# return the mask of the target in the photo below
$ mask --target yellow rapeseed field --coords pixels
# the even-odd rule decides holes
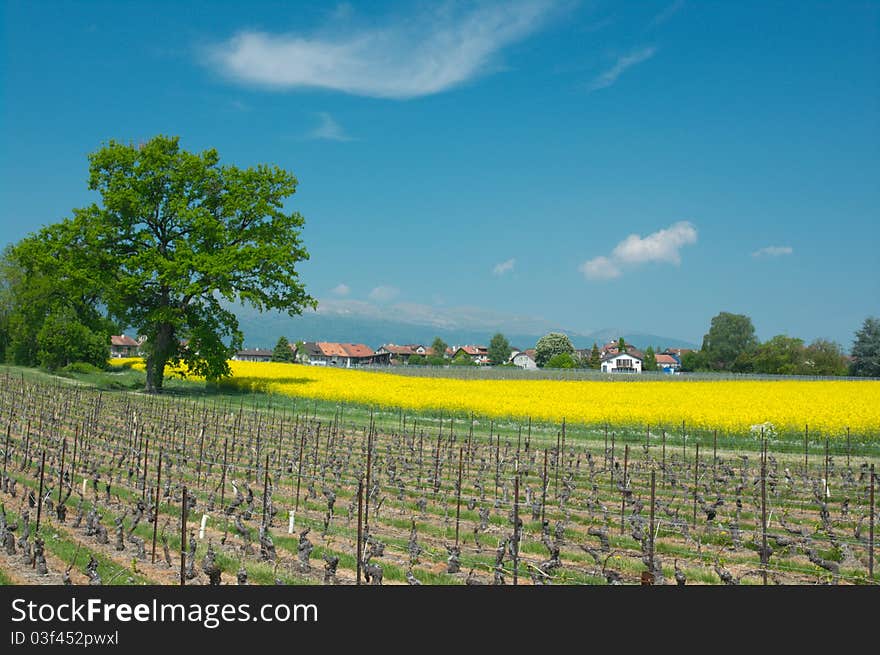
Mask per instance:
[[[811,432],[834,436],[842,435],[848,426],[855,433],[880,435],[880,381],[748,380],[684,380],[680,379],[608,381],[604,380],[466,380],[431,377],[401,376],[387,373],[292,364],[232,361],[234,386],[333,401],[350,402],[416,410],[431,409],[496,417],[531,418],[537,420],[620,425],[677,425],[683,420],[690,426],[740,432],[747,431],[754,425],[770,422],[779,431],[802,431],[807,424]]]
[[[637,381],[547,380],[459,380],[446,378],[401,376],[386,373],[288,364],[232,361],[233,384],[322,400],[355,402],[416,410],[434,409],[496,417],[526,418],[594,424],[675,425],[684,420],[690,426],[746,432],[753,425],[769,422],[779,431],[802,431],[807,424],[811,431],[833,436],[843,434],[847,426],[857,433],[880,434],[880,381],[747,380],[691,381],[678,379]]]

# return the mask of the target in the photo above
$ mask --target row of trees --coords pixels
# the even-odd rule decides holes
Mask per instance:
[[[758,340],[753,323],[747,315],[722,312],[712,319],[708,333],[704,337],[700,350],[686,353],[682,357],[682,371],[724,371],[738,373],[832,376],[848,375],[880,377],[880,320],[869,317],[857,332],[850,359],[845,355],[840,345],[825,339],[817,339],[808,345],[801,339],[784,335],[777,335],[763,343]]]

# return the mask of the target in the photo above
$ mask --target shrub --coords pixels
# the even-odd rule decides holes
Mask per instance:
[[[66,373],[77,374],[90,374],[101,373],[103,370],[87,362],[73,362],[63,367],[61,370]]]
[[[551,357],[545,364],[545,368],[563,368],[567,369],[576,368],[577,364],[572,356],[567,353],[560,353]]]

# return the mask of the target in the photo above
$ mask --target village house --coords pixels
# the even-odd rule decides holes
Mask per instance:
[[[376,351],[376,355],[387,355],[389,360],[387,363],[394,365],[403,364],[407,364],[411,356],[418,355],[424,357],[430,357],[436,354],[433,347],[416,344],[411,344],[399,345],[390,343],[381,345]],[[445,353],[445,357],[451,357],[453,353],[452,349],[447,347]]]
[[[666,348],[661,354],[669,355],[676,359],[680,366],[683,355],[688,353],[695,352],[694,349],[682,348]]]
[[[140,343],[131,337],[124,335],[111,335],[110,340],[110,358],[122,358],[135,357],[140,354]]]
[[[489,363],[488,347],[473,345],[466,345],[455,348],[453,358],[460,356],[462,353],[471,358],[477,365],[485,365]]]
[[[537,365],[535,361],[536,351],[533,349],[527,349],[523,351],[515,350],[511,353],[509,361],[517,367],[528,370],[537,369]]]
[[[601,358],[601,371],[607,373],[642,373],[643,355],[634,349],[630,351],[627,347],[627,353],[610,353]]]
[[[263,362],[268,362],[272,361],[273,352],[272,350],[256,348],[257,349],[243,349],[236,352],[231,359],[238,361]]]
[[[681,367],[680,361],[671,355],[663,353],[655,355],[655,357],[659,371],[669,374],[674,374],[679,372]]]
[[[417,354],[424,354],[424,348],[417,344],[403,345],[389,344],[385,344],[376,349],[376,354],[383,355],[387,355],[388,359],[391,364],[406,364],[411,356]],[[422,353],[416,351],[421,348]]]
[[[304,342],[297,357],[298,361],[312,365],[335,366],[347,368],[368,365],[388,365],[390,355],[386,352],[375,352],[368,346],[364,344],[339,343],[334,342]]]
[[[609,355],[615,355],[619,353],[619,341],[612,341],[603,345],[600,349],[600,357],[603,358]],[[631,344],[625,342],[625,351],[628,353],[633,353],[640,354],[638,350]]]

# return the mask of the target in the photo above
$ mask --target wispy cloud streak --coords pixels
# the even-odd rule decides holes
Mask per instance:
[[[756,258],[763,257],[773,257],[789,255],[793,254],[793,248],[789,246],[769,246],[760,249],[752,253],[752,256]]]
[[[462,84],[492,68],[501,50],[539,30],[556,10],[556,4],[550,0],[519,0],[512,2],[465,7],[449,3],[434,6],[416,16],[397,17],[378,27],[355,28],[349,19],[333,18],[323,30],[310,34],[296,33],[278,34],[245,30],[204,50],[206,62],[233,80],[278,89],[317,88],[373,97],[410,98],[438,93]]]
[[[653,57],[656,52],[656,48],[652,47],[647,47],[635,51],[627,55],[619,57],[613,66],[594,79],[590,86],[590,90],[593,91],[612,86],[625,71]]]
[[[319,125],[308,134],[308,138],[313,139],[338,141],[343,142],[351,140],[351,136],[347,135],[343,127],[327,112],[320,112],[316,115],[319,119]]]

